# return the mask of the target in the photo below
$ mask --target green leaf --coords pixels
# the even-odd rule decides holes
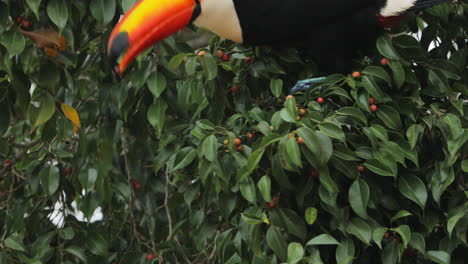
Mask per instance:
[[[80,173],[79,179],[82,187],[88,192],[88,191],[93,189],[95,184],[98,177],[98,172],[97,170],[93,168],[89,168],[89,169]]]
[[[468,159],[466,159],[462,161],[461,165],[462,171],[468,173]]]
[[[314,155],[320,165],[326,165],[333,152],[333,147],[331,139],[320,131],[315,131],[309,128],[303,127],[297,130],[298,135],[304,140],[305,144],[308,148]]]
[[[345,143],[346,142],[346,138],[344,133],[342,130],[341,125],[335,124],[337,123],[328,122],[324,122],[319,125],[319,127],[320,131],[324,133],[324,134],[328,136],[339,140]]]
[[[211,80],[215,79],[218,74],[218,69],[216,61],[210,53],[207,53],[202,56],[198,56],[200,60],[201,66],[202,64],[203,71],[207,80]]]
[[[86,245],[89,250],[93,253],[99,256],[107,256],[108,254],[108,243],[104,238],[103,236],[97,233],[91,233],[89,237],[86,240]]]
[[[258,181],[257,186],[261,194],[263,199],[267,202],[272,202],[271,195],[271,182],[270,178],[266,175],[265,175]]]
[[[411,234],[411,239],[409,243],[412,247],[419,251],[421,254],[425,254],[425,240],[423,235],[415,232]]]
[[[134,6],[137,2],[138,0],[122,0],[122,8],[125,14],[132,6]]]
[[[182,169],[189,165],[195,158],[197,154],[197,150],[195,148],[191,147],[186,147],[182,149],[177,153],[175,163],[174,161],[175,166],[172,170],[174,171]]]
[[[407,225],[401,225],[396,228],[392,228],[391,230],[399,234],[401,237],[402,238],[404,247],[406,248],[411,239],[411,231],[409,226]]]
[[[301,153],[296,138],[292,137],[293,138],[289,138],[286,143],[286,151],[288,155],[289,160],[291,160],[293,164],[301,168],[302,168]]]
[[[427,256],[430,260],[440,264],[450,264],[451,260],[450,254],[444,251],[427,251]]]
[[[13,236],[6,238],[4,242],[5,246],[9,248],[17,251],[26,252],[26,250],[22,241],[16,236]]]
[[[351,207],[356,214],[365,219],[369,218],[368,217],[367,212],[367,206],[369,201],[370,191],[369,187],[365,181],[361,179],[357,179],[351,186],[349,190],[349,200]]]
[[[40,101],[40,108],[39,113],[36,120],[31,132],[34,131],[37,126],[41,125],[47,122],[53,115],[55,111],[55,104],[53,99],[49,96],[44,96]]]
[[[290,264],[295,264],[302,260],[302,259],[304,256],[304,250],[301,244],[294,242],[293,242],[288,245],[288,251],[287,263]]]
[[[424,128],[422,125],[418,124],[413,124],[407,129],[406,134],[411,149],[414,149],[420,137],[424,132]]]
[[[172,71],[176,71],[177,69],[180,65],[185,59],[189,54],[187,53],[181,53],[183,54],[178,54],[172,57],[168,64],[168,68]]]
[[[166,119],[166,111],[168,107],[167,103],[160,99],[156,101],[156,103],[150,106],[147,113],[147,118],[149,122],[156,130],[158,135],[161,136],[163,131]]]
[[[443,119],[448,126],[449,126],[451,135],[452,138],[455,139],[459,138],[464,132],[464,130],[462,127],[461,121],[460,120],[456,115],[448,113]]]
[[[394,130],[400,130],[402,125],[401,123],[400,116],[399,112],[392,108],[393,107],[383,105],[382,107],[381,105],[377,111],[377,114],[378,118],[382,120],[387,127]]]
[[[159,98],[159,96],[163,93],[166,88],[167,84],[166,85],[166,80],[165,76],[162,73],[158,72],[153,74],[148,78],[147,83],[149,89],[155,98]]]
[[[392,169],[377,160],[369,160],[364,163],[364,166],[371,171],[377,174],[384,176],[396,176],[396,175],[392,170]]]
[[[383,35],[377,39],[377,48],[380,53],[380,54],[389,59],[393,59],[397,60],[400,58],[399,57],[392,44],[392,42],[390,36],[387,34],[385,34]]]
[[[288,245],[285,239],[278,229],[278,228],[274,226],[270,226],[266,234],[266,240],[268,245],[274,252],[277,257],[282,261],[286,261],[287,259],[287,251]]]
[[[427,191],[425,186],[423,182],[418,177],[411,175],[407,175],[405,176],[400,176],[398,182],[398,186],[399,190],[404,196],[418,204],[423,210],[427,200]]]
[[[211,136],[206,137],[203,142],[202,145],[202,155],[209,161],[213,162],[216,158],[217,157],[218,143],[216,137],[213,135],[209,135]]]
[[[401,210],[395,214],[391,219],[391,222],[394,222],[399,219],[407,216],[411,216],[413,214],[405,210]]]
[[[458,221],[464,217],[468,214],[468,210],[466,208],[465,210],[465,205],[462,205],[460,206],[450,210],[448,215],[447,230],[449,234],[449,237],[451,237],[453,230]]]
[[[318,210],[315,208],[310,207],[306,209],[305,214],[305,218],[306,222],[310,225],[314,224],[317,218],[318,214]]]
[[[270,82],[270,88],[273,95],[278,98],[281,96],[283,85],[283,81],[280,79],[272,79]]]
[[[60,177],[59,173],[59,169],[55,166],[47,166],[43,168],[42,168],[40,172],[39,171],[39,176],[41,180],[41,183],[44,188],[49,196],[53,195],[57,190],[59,186]]]
[[[289,233],[294,235],[302,240],[306,240],[307,230],[303,218],[298,216],[295,212],[289,209],[283,208],[279,208],[274,210],[278,217],[274,217],[274,214],[272,214],[272,223],[280,226],[286,230]]]
[[[362,111],[357,108],[353,107],[342,107],[336,112],[337,114],[346,116],[350,117],[364,125],[368,124],[367,123],[367,119],[366,117],[362,112]]]
[[[377,244],[380,249],[382,249],[382,247],[381,242],[384,235],[387,231],[388,229],[385,227],[379,227],[375,229],[374,228],[372,235],[372,240]]]
[[[393,77],[395,81],[397,88],[401,88],[405,82],[406,80],[406,74],[402,64],[398,61],[390,60],[389,65],[393,73]]]
[[[364,87],[371,96],[372,96],[379,102],[383,101],[385,95],[384,94],[378,85],[373,77],[371,76],[364,75],[363,79],[362,77]]]
[[[81,260],[81,261],[86,262],[87,260],[86,254],[84,250],[83,249],[76,246],[71,246],[67,248],[66,247],[65,251],[73,255]]]
[[[247,166],[248,171],[254,171],[257,167],[261,160],[265,151],[265,149],[263,148],[257,150],[250,155],[248,159]]]
[[[388,134],[385,128],[379,125],[372,125],[369,129],[375,136],[385,142],[389,140],[388,138]]]
[[[256,202],[256,191],[255,184],[251,177],[247,177],[244,181],[239,184],[239,188],[243,197],[248,201],[253,204],[257,203]]]
[[[47,13],[50,18],[55,25],[61,30],[59,31],[63,31],[67,23],[68,19],[68,4],[64,1],[66,0],[52,0],[48,2],[47,9]]]
[[[263,224],[264,222],[261,218],[256,216],[257,215],[247,214],[241,213],[242,220],[248,224],[251,225]]]
[[[398,244],[394,242],[390,242],[385,246],[383,251],[382,252],[382,264],[394,264],[398,263],[399,259],[399,255]]]
[[[90,4],[90,9],[91,13],[96,20],[101,24],[106,25],[113,19],[116,9],[116,1],[114,0],[92,0]]]
[[[346,227],[346,231],[349,233],[354,235],[366,244],[370,246],[370,241],[372,237],[372,231],[370,227],[365,221],[360,218],[353,218],[348,223]]]
[[[306,245],[308,246],[315,245],[338,245],[340,244],[335,238],[330,235],[326,234],[322,234],[322,235],[317,236],[308,241]]]
[[[338,264],[347,264],[352,263],[355,253],[355,247],[354,243],[352,239],[346,239],[339,244],[336,250],[336,260]]]
[[[375,77],[379,78],[387,82],[388,85],[391,85],[391,79],[389,75],[385,70],[380,67],[374,66],[367,66],[362,72],[362,73],[367,75],[371,75]]]
[[[11,30],[13,31],[8,31],[4,33],[0,34],[0,44],[2,44],[7,50],[10,58],[21,53],[24,50],[26,43],[24,36],[16,30]]]
[[[26,1],[28,5],[33,12],[36,16],[36,17],[39,21],[39,7],[41,3],[41,0],[28,0]]]

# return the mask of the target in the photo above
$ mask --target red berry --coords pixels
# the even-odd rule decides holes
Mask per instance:
[[[250,63],[252,59],[251,57],[247,57],[245,58],[244,59],[245,64],[246,63]]]
[[[390,234],[391,233],[388,232],[384,233],[384,237],[387,238],[391,237],[390,236]]]
[[[316,101],[320,104],[321,104],[325,102],[325,99],[323,97],[319,97],[319,99],[318,97]]]
[[[375,103],[375,98],[371,97],[369,97],[368,102],[369,105],[371,105]]]
[[[73,170],[74,169],[70,168],[66,167],[68,168],[64,168],[63,173],[67,176],[71,174],[72,174]]]
[[[255,134],[251,133],[248,133],[247,136],[249,139],[254,139],[255,138]]]
[[[9,166],[10,166],[11,162],[10,160],[5,160],[3,163],[3,167],[5,167],[5,168]]]
[[[135,190],[138,191],[140,190],[142,186],[141,185],[137,180],[134,180],[132,183],[134,187]]]
[[[272,197],[272,201],[274,202],[278,201],[278,197],[277,196],[273,196],[275,197]]]
[[[15,20],[18,25],[22,23],[23,21],[23,17],[22,16],[18,16],[18,18],[17,16]]]
[[[239,90],[238,86],[235,85],[231,87],[231,92],[234,94],[236,94]]]
[[[28,29],[29,28],[31,24],[28,20],[24,20],[22,24],[22,27],[26,29]]]
[[[218,50],[216,53],[216,55],[218,58],[222,58],[224,56],[224,52],[222,50]]]
[[[230,55],[229,54],[225,54],[222,56],[222,60],[226,62],[228,62],[230,59]]]
[[[240,145],[235,148],[239,151],[242,151],[243,150],[243,146],[241,145]]]
[[[311,177],[316,178],[319,176],[319,172],[315,169],[313,167],[310,171],[310,173]]]
[[[389,64],[389,60],[386,58],[382,58],[380,62],[381,62],[381,65],[386,66]]]
[[[370,105],[370,111],[375,112],[379,109],[378,108],[375,104],[371,104],[373,105]]]
[[[4,191],[0,191],[0,198],[4,196],[5,194],[5,192]]]
[[[147,253],[146,260],[151,260],[155,258],[155,256],[153,254],[149,253],[148,255]]]
[[[276,204],[272,203],[268,203],[268,207],[271,208],[275,208],[276,206]]]
[[[365,170],[365,166],[361,166],[363,165],[357,167],[357,168],[359,172],[364,172]]]

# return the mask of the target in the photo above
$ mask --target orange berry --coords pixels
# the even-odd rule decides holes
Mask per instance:
[[[236,146],[240,146],[242,142],[241,139],[237,138],[235,138],[233,143],[235,147]]]
[[[359,172],[364,172],[365,170],[365,166],[361,166],[363,165],[357,167],[357,168]]]
[[[304,140],[300,137],[298,137],[297,140],[298,143],[301,144],[305,144]]]
[[[352,77],[357,78],[361,76],[361,73],[356,71],[352,73]]]
[[[288,100],[294,98],[294,96],[292,95],[288,95],[286,98],[286,100]]]
[[[202,56],[206,54],[206,51],[201,50],[203,51],[198,52],[198,56]]]
[[[369,97],[368,101],[369,105],[371,105],[375,104],[375,99],[373,97]]]
[[[299,108],[299,114],[300,116],[304,116],[308,113],[307,112],[306,110],[301,108],[300,110]]]
[[[300,121],[301,120],[301,116],[297,115],[299,116],[296,116],[296,121]]]
[[[370,105],[370,111],[375,112],[379,109],[378,108],[375,104],[371,104],[373,105]]]
[[[228,145],[228,140],[227,139],[223,141],[224,146],[225,145]]]
[[[222,58],[224,56],[224,52],[222,50],[218,50],[216,53],[216,55],[218,58]]]
[[[247,136],[249,139],[254,139],[255,138],[255,134],[251,133],[248,133]]]
[[[325,101],[326,100],[322,97],[317,98],[316,100],[319,104],[323,104]]]
[[[272,126],[269,127],[271,131],[275,131],[275,128]]]
[[[389,60],[386,58],[382,58],[380,62],[381,62],[381,65],[386,66],[389,64]]]

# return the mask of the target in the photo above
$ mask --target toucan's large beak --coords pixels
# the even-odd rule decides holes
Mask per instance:
[[[111,34],[108,44],[108,51],[110,62],[117,74],[121,75],[130,62],[139,54],[153,44],[177,32],[188,25],[192,21],[197,10],[198,6],[199,0],[140,0],[130,9],[116,26]]]

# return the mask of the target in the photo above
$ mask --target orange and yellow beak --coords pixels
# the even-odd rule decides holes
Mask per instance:
[[[116,73],[121,76],[128,64],[139,54],[148,48],[153,44],[175,33],[187,26],[199,13],[199,0],[140,0],[130,9],[112,31],[108,44],[108,51],[110,62]]]

